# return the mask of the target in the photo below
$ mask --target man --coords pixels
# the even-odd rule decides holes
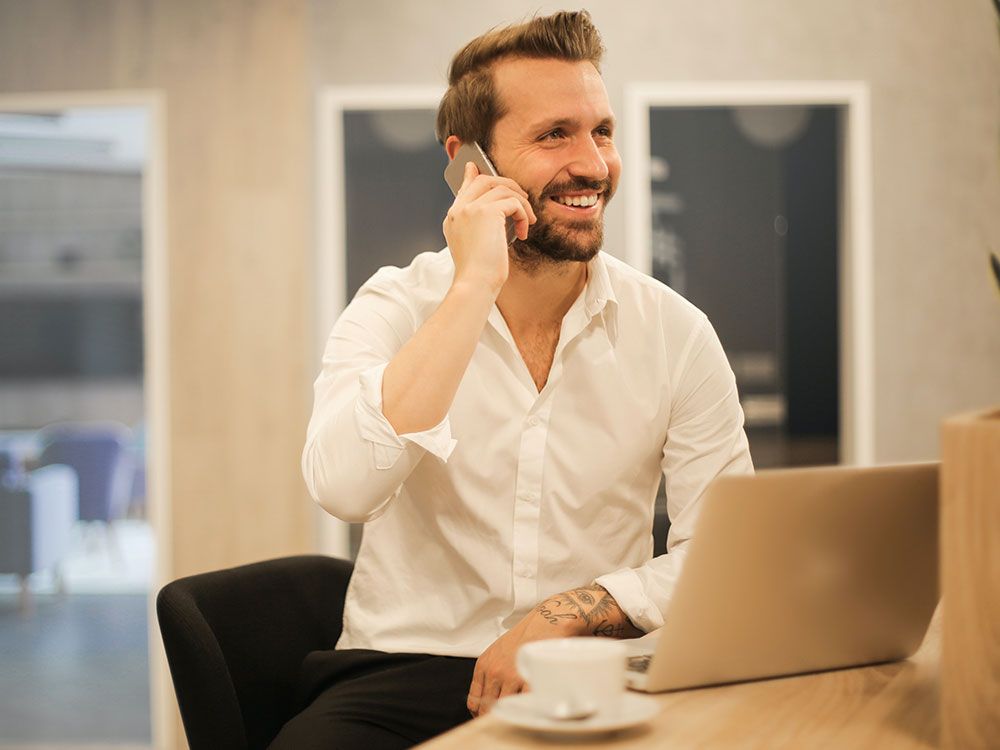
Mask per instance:
[[[471,163],[443,226],[448,248],[418,256],[406,269],[384,268],[366,283],[335,325],[326,349],[302,463],[311,494],[332,515],[367,525],[345,605],[344,630],[336,651],[310,655],[303,669],[303,700],[310,706],[284,728],[274,747],[407,747],[488,709],[499,698],[526,688],[513,666],[516,649],[526,641],[563,636],[632,637],[661,626],[705,486],[719,474],[753,471],[733,376],[714,331],[700,312],[669,289],[602,252],[604,211],[618,184],[622,164],[614,143],[615,121],[598,68],[604,47],[586,12],[557,14],[481,35],[455,56],[438,116],[438,135],[451,159],[463,142],[480,142],[503,177],[480,175]],[[651,530],[660,472],[665,475],[672,532],[668,554],[653,557]],[[510,216],[518,239],[508,248],[504,228]]]

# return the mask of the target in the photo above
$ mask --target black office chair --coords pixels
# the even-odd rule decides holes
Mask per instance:
[[[157,596],[157,616],[188,742],[191,750],[254,750],[266,748],[288,720],[304,707],[295,705],[295,683],[302,660],[311,651],[333,648],[341,633],[344,599],[353,567],[349,561],[312,555],[281,558],[183,578],[166,585]]]

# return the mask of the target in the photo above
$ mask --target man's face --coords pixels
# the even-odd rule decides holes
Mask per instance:
[[[514,249],[526,262],[540,259],[588,261],[602,246],[605,205],[616,189],[622,164],[613,140],[614,118],[602,79],[591,63],[544,59],[511,59],[499,61],[493,69],[497,93],[508,112],[495,124],[489,153],[499,173],[516,181],[527,192],[538,220],[530,229],[526,242],[515,241]]]

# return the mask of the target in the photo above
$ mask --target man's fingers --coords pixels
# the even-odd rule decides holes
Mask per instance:
[[[528,198],[528,193],[522,188],[520,184],[510,178],[482,173],[480,173],[481,179],[475,181],[475,188],[481,188],[486,191],[498,186],[507,188],[526,199]]]
[[[470,161],[466,166],[466,170],[463,184],[443,225],[446,227],[449,220],[468,210],[474,210],[475,207],[495,202],[504,212],[504,216],[509,216],[514,220],[516,236],[522,240],[526,239],[529,226],[536,221],[536,216],[524,190],[511,179],[479,174],[475,174],[477,167]]]
[[[520,693],[525,689],[525,683],[518,677],[510,677],[504,680],[488,681],[480,702],[480,714],[484,714],[488,713],[496,702],[505,696]]]
[[[501,201],[505,201],[512,198],[518,201],[521,206],[525,216],[526,221],[530,224],[536,222],[536,216],[529,200],[525,197],[519,194],[511,196],[509,192],[503,189],[506,186],[496,186],[486,195],[486,199],[495,199]]]
[[[520,195],[526,200],[529,198],[528,193],[521,186],[521,185],[512,179],[503,177],[493,178],[499,180],[500,184],[504,185]]]
[[[479,173],[478,169],[474,162],[470,161],[467,161],[464,167],[463,180],[460,190],[466,188],[475,178]]]
[[[471,167],[467,165],[463,183],[456,197],[456,204],[472,202],[496,188],[501,187],[509,190],[527,201],[528,195],[518,184],[511,179],[482,174],[472,174],[470,180],[470,169],[473,173],[477,167],[470,162]]]
[[[481,701],[484,685],[484,672],[478,660],[477,660],[469,690],[469,694],[467,698],[467,708],[474,716],[477,715],[480,709]]]
[[[523,691],[524,687],[524,682],[519,679],[512,679],[504,683],[501,689],[498,697],[501,698],[508,695],[517,694]]]
[[[494,216],[493,211],[499,210],[501,220],[509,216],[515,223],[518,238],[525,239],[530,225],[534,220],[530,207],[525,201],[507,191],[498,191],[495,197],[488,196],[472,205],[467,204],[459,206],[458,201],[448,213],[442,223],[443,230],[447,236],[450,229],[459,221],[463,221],[471,217],[489,217]]]
[[[531,220],[526,212],[523,203],[512,197],[508,197],[496,202],[504,213],[504,215],[513,218],[518,230],[518,235],[521,239],[525,238]]]
[[[479,713],[484,714],[489,712],[493,705],[500,696],[503,685],[503,683],[499,678],[488,677],[485,682],[479,705]]]

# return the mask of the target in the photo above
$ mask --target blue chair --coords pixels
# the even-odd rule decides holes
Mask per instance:
[[[130,438],[127,428],[117,425],[59,425],[43,430],[44,447],[38,463],[42,466],[61,464],[72,468],[77,472],[79,491],[79,520],[109,523],[124,517],[130,499],[133,469],[131,455],[128,449]]]

